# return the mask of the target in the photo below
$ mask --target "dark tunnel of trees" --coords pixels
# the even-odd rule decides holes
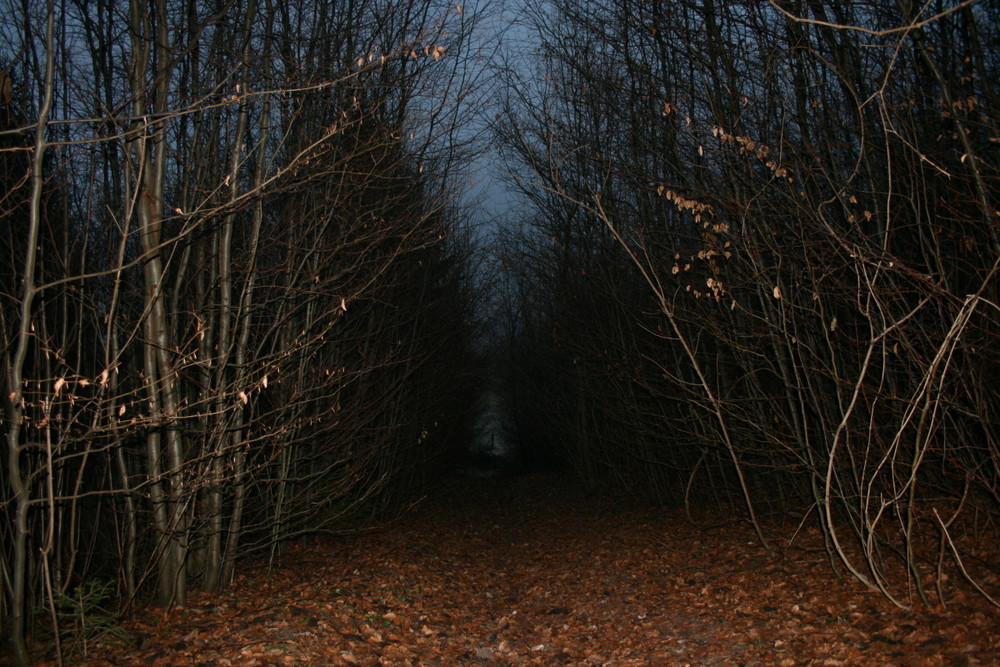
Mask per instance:
[[[831,566],[905,607],[926,593],[912,582],[949,573],[996,602],[964,566],[970,540],[996,539],[1000,509],[1000,311],[1000,118],[1000,7],[993,0],[912,2],[550,0],[521,8],[516,30],[498,34],[499,13],[437,0],[215,0],[52,0],[3,4],[0,35],[0,344],[3,356],[0,469],[0,625],[21,661],[38,616],[53,615],[61,599],[96,581],[123,612],[142,604],[182,605],[189,591],[227,586],[241,557],[276,557],[289,541],[306,534],[345,534],[408,508],[473,439],[477,395],[489,384],[509,412],[513,458],[524,468],[562,467],[590,489],[632,493],[652,503],[744,518],[770,548],[762,526],[784,516],[823,532]],[[522,203],[484,229],[476,229],[477,207],[461,199],[471,164],[498,149],[498,172]]]

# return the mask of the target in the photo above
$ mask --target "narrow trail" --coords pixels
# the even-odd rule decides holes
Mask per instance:
[[[1000,614],[979,603],[937,611],[904,612],[856,585],[837,582],[808,536],[786,550],[784,560],[770,559],[754,542],[749,527],[734,523],[703,530],[670,513],[587,499],[555,477],[528,476],[461,481],[392,526],[364,536],[296,545],[268,577],[263,564],[245,567],[235,587],[213,596],[195,595],[186,609],[141,614],[129,628],[139,646],[101,646],[89,664],[118,665],[532,665],[1000,665]]]

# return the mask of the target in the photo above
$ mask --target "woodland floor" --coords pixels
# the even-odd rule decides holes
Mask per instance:
[[[396,523],[366,535],[296,544],[268,576],[265,563],[246,563],[235,586],[215,595],[194,594],[186,608],[142,613],[126,626],[135,644],[91,646],[89,664],[98,665],[616,665],[1000,665],[1000,613],[980,598],[956,589],[948,607],[903,611],[857,584],[836,581],[817,536],[803,529],[779,559],[768,557],[743,522],[692,524],[679,514],[584,498],[554,477],[523,476],[457,482]]]

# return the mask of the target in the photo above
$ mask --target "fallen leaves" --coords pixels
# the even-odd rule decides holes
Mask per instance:
[[[129,625],[137,646],[101,646],[92,653],[90,664],[101,665],[387,665],[782,665],[988,665],[1000,660],[1000,613],[973,597],[944,611],[903,611],[858,585],[838,583],[824,561],[821,543],[802,543],[778,562],[750,541],[750,530],[736,523],[704,530],[668,513],[639,508],[621,509],[589,498],[551,478],[519,477],[470,481],[447,490],[411,516],[372,534],[325,542],[304,542],[288,550],[280,567],[268,577],[265,563],[248,563],[235,587],[216,595],[194,595],[188,608],[140,615]]]

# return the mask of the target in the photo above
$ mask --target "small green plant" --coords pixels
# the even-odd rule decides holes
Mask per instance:
[[[392,625],[392,621],[386,618],[382,615],[374,612],[371,612],[365,615],[365,622],[372,627],[376,627],[380,626],[384,629],[388,628]]]
[[[114,640],[128,643],[131,637],[126,630],[119,625],[120,615],[107,608],[114,589],[113,582],[93,579],[75,587],[69,595],[58,594],[52,599],[57,627],[53,631],[58,633],[64,657],[81,657],[85,659],[88,655],[89,646],[98,641]],[[38,609],[39,613],[49,618],[52,610]]]
[[[381,596],[384,600],[389,597],[393,597],[400,602],[406,603],[414,599],[421,591],[420,586],[416,589],[410,586],[404,585],[397,585],[392,587],[385,593]]]

